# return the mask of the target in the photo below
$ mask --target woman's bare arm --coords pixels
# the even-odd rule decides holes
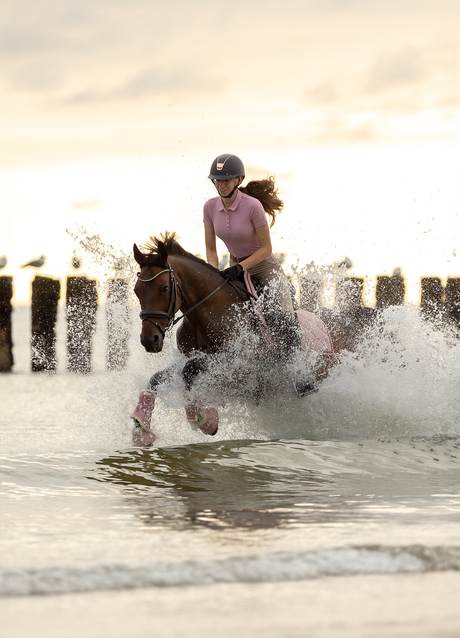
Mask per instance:
[[[260,248],[253,253],[249,258],[244,260],[241,265],[245,270],[259,263],[268,257],[272,252],[272,246],[269,225],[268,224],[255,228],[255,229]]]
[[[219,262],[217,252],[216,241],[216,237],[214,229],[215,228],[205,225],[205,236],[206,258],[207,262],[216,268],[218,268],[218,264]]]

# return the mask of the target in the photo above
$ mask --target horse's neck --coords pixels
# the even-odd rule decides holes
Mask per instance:
[[[196,262],[185,257],[177,256],[170,256],[170,263],[179,280],[184,300],[184,305],[189,307],[197,303],[217,288],[222,281],[221,277],[203,264]]]

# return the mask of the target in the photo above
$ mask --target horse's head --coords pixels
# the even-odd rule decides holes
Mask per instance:
[[[166,330],[171,324],[178,308],[177,287],[173,272],[169,264],[167,248],[163,242],[158,242],[157,252],[148,254],[142,253],[135,243],[133,247],[134,257],[140,268],[134,291],[140,301],[141,309],[142,328],[140,338],[142,344],[147,352],[157,353],[162,350]]]

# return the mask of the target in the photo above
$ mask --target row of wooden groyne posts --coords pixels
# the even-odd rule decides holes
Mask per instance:
[[[324,281],[306,276],[300,279],[300,307],[320,315],[332,333],[340,334],[344,342],[342,346],[352,349],[355,341],[364,328],[372,322],[380,311],[391,306],[400,306],[404,304],[406,292],[405,277],[398,275],[376,277],[375,308],[364,306],[364,277],[343,277],[336,282],[335,301],[332,308],[322,307]],[[66,367],[69,372],[90,373],[92,365],[92,338],[95,331],[98,300],[97,281],[83,276],[68,276],[65,282],[66,350]],[[52,372],[57,370],[56,345],[56,327],[58,303],[61,296],[61,280],[38,275],[32,280],[31,315],[31,370],[35,372]],[[128,347],[130,328],[129,321],[128,282],[123,279],[112,279],[108,281],[106,312],[107,326],[107,370],[120,370],[125,368],[129,354]],[[433,276],[420,278],[421,292],[420,310],[424,319],[443,325],[450,325],[460,332],[460,278],[448,278],[444,287],[441,278]],[[0,372],[10,372],[14,365],[14,350],[12,340],[12,317],[13,277],[1,276],[0,281]]]

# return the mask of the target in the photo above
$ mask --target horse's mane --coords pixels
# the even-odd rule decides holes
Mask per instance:
[[[204,260],[199,255],[195,255],[185,250],[178,241],[179,238],[175,232],[166,231],[165,233],[160,235],[160,237],[152,236],[140,247],[148,251],[147,256],[157,257],[161,243],[165,247],[168,254],[182,256],[199,263],[205,266],[215,272],[219,272],[218,270]],[[162,265],[162,263],[157,265]]]

